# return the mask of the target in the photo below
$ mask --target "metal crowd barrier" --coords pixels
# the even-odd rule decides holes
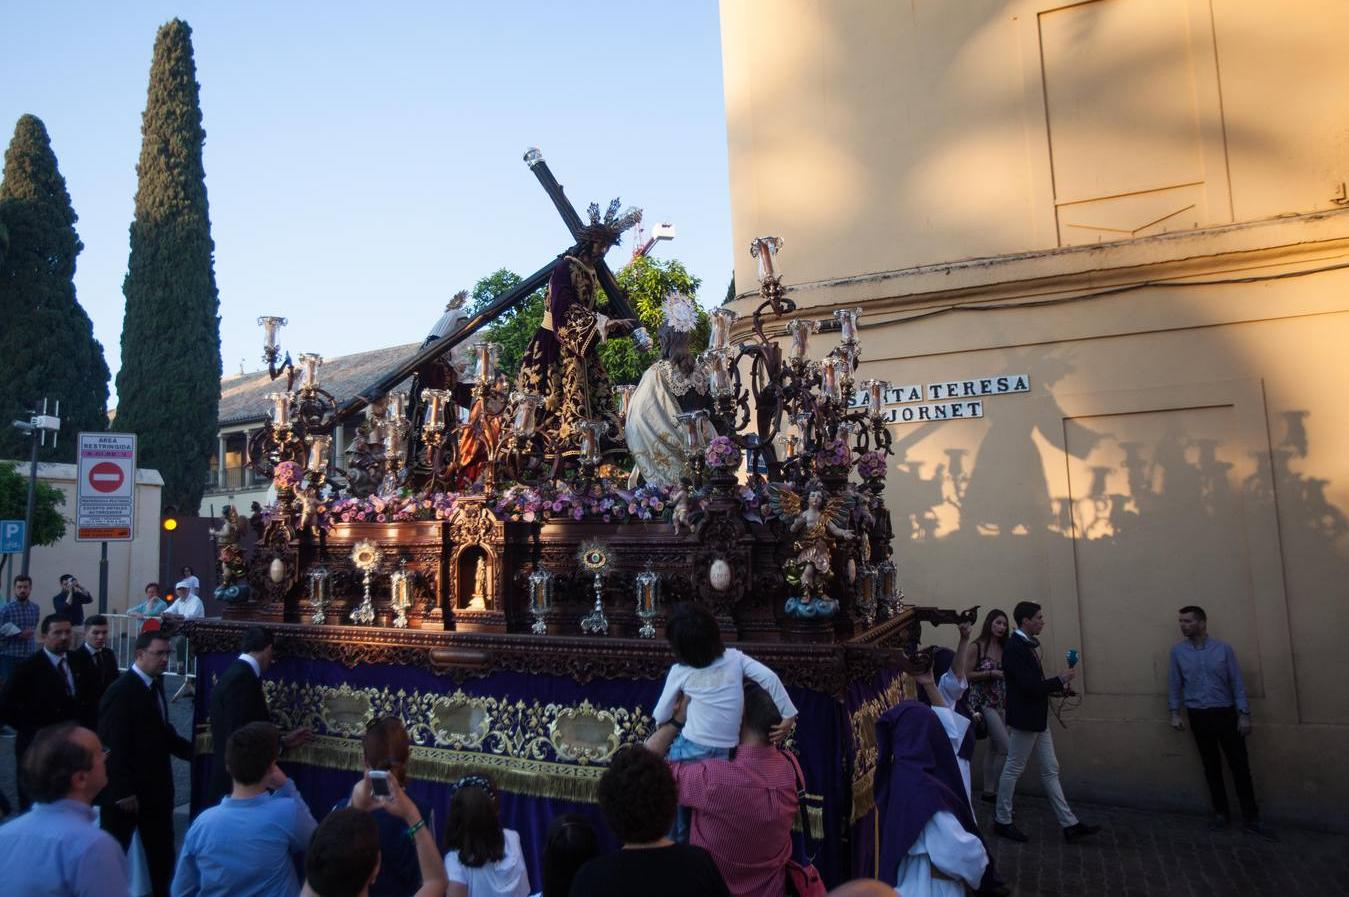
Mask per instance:
[[[107,645],[115,654],[119,670],[126,671],[134,660],[134,644],[147,619],[159,619],[122,614],[105,614],[109,627]],[[170,655],[166,674],[180,676],[186,680],[195,680],[197,669],[196,658],[187,639],[173,634],[172,626],[164,625],[174,647]]]

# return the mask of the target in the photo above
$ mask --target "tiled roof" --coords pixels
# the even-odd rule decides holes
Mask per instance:
[[[339,407],[411,356],[423,345],[418,342],[326,359],[319,372],[320,386],[335,397]],[[284,389],[285,377],[271,381],[266,370],[232,376],[222,380],[218,419],[219,425],[225,425],[266,420],[269,416],[271,404],[266,397],[267,393]],[[397,388],[407,388],[406,381]]]

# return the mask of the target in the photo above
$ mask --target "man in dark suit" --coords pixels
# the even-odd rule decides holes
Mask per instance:
[[[113,651],[106,646],[108,631],[108,622],[106,617],[100,614],[86,618],[84,645],[69,652],[69,660],[75,675],[79,696],[81,724],[90,729],[96,731],[99,704],[108,687],[119,677],[120,673]]]
[[[1046,677],[1040,662],[1037,637],[1046,623],[1040,604],[1022,601],[1015,606],[1013,613],[1016,628],[1004,644],[1002,666],[1006,691],[1006,723],[1009,730],[1009,750],[999,783],[994,829],[996,834],[1014,841],[1025,842],[1029,838],[1012,823],[1012,801],[1016,783],[1033,754],[1040,764],[1043,787],[1063,830],[1065,840],[1071,843],[1099,831],[1099,826],[1081,824],[1068,805],[1059,780],[1059,767],[1047,723],[1049,696],[1064,693],[1077,674],[1077,667],[1071,667],[1055,677]]]
[[[17,665],[0,698],[0,719],[14,727],[17,733],[15,749],[17,767],[21,769],[25,752],[39,730],[47,726],[69,721],[77,721],[79,717],[79,686],[67,657],[71,636],[71,622],[60,614],[50,614],[43,618],[39,627],[41,644],[37,651]],[[18,789],[21,808],[27,809],[31,803],[20,775]]]
[[[209,715],[213,744],[212,771],[205,806],[213,806],[232,790],[232,779],[225,765],[225,746],[234,732],[251,722],[271,722],[261,680],[273,659],[273,633],[264,627],[254,626],[245,631],[242,642],[242,653],[220,676],[211,693]],[[305,743],[313,737],[310,729],[302,728],[286,733],[281,740],[281,752]]]
[[[135,663],[106,690],[99,708],[99,735],[108,752],[108,784],[100,800],[102,826],[127,849],[136,830],[140,831],[154,897],[169,895],[175,856],[173,820],[174,796],[171,756],[190,761],[192,743],[180,735],[170,722],[162,678],[171,651],[168,637],[157,631],[142,633],[135,642]]]

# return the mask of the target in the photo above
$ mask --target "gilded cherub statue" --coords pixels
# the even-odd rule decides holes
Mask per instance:
[[[827,617],[837,611],[838,603],[824,594],[824,589],[832,574],[831,556],[836,541],[853,541],[857,537],[847,526],[854,498],[847,494],[830,497],[821,484],[813,482],[806,486],[805,499],[789,488],[776,486],[770,488],[770,505],[796,538],[792,546],[795,556],[788,564],[789,571],[794,570],[799,578],[801,595],[788,598],[786,609],[789,615],[803,617]]]
[[[211,535],[215,543],[220,577],[219,584],[214,594],[217,599],[231,601],[247,597],[246,567],[242,545],[245,531],[234,506],[227,504],[223,510],[220,528],[211,530]]]

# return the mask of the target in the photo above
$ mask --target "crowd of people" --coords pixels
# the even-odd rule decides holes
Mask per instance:
[[[809,836],[805,776],[793,753],[778,747],[794,728],[798,711],[776,673],[736,648],[725,647],[715,617],[695,604],[677,605],[665,628],[675,659],[653,712],[654,729],[644,743],[616,751],[596,786],[599,809],[617,851],[603,852],[604,836],[589,817],[567,812],[550,820],[542,846],[538,881],[531,881],[521,834],[503,825],[494,781],[482,774],[455,781],[444,824],[408,792],[411,738],[399,718],[374,718],[362,736],[363,769],[347,797],[318,818],[279,763],[313,736],[306,728],[282,732],[272,722],[261,682],[273,660],[274,635],[262,626],[245,631],[239,655],[212,688],[209,713],[214,749],[207,803],[175,850],[171,758],[190,759],[193,745],[173,725],[162,679],[173,645],[166,631],[150,628],[135,638],[133,662],[122,673],[107,644],[107,619],[81,613],[78,643],[72,609],[88,604],[75,577],[63,577],[60,610],[38,618],[27,577],[19,577],[0,617],[5,662],[0,718],[15,729],[21,815],[0,827],[0,867],[7,875],[4,893],[122,897],[130,892],[127,851],[138,834],[151,895],[257,895],[333,897],[542,897],[685,894],[822,897],[826,889],[792,837],[795,823]],[[993,836],[1027,841],[1012,815],[1016,782],[1033,759],[1068,844],[1090,837],[1100,829],[1077,819],[1063,794],[1049,724],[1051,697],[1069,693],[1080,666],[1046,676],[1036,640],[1046,622],[1040,605],[1021,601],[1011,613],[990,611],[977,638],[962,623],[957,648],[934,650],[932,669],[914,676],[918,699],[900,701],[878,720],[875,792],[879,881],[853,881],[835,890],[840,894],[898,893],[910,897],[1007,894],[976,816],[971,770],[978,739],[986,740],[981,798],[995,805]],[[1179,612],[1183,639],[1171,652],[1171,724],[1182,729],[1187,712],[1213,797],[1215,827],[1228,824],[1221,755],[1229,761],[1247,830],[1271,838],[1259,821],[1243,737],[1249,730],[1250,712],[1232,647],[1207,635],[1204,610],[1190,605]],[[21,652],[11,642],[37,639]]]

